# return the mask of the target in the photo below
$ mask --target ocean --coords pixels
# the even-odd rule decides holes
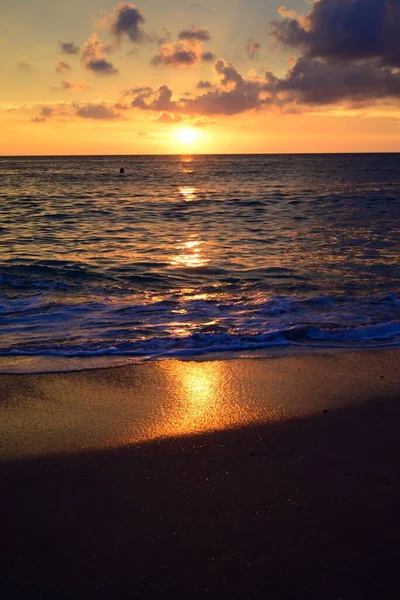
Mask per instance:
[[[400,346],[400,154],[317,155],[239,155],[55,157],[2,157],[0,166],[0,371],[53,370],[158,359],[245,356],[384,347]]]

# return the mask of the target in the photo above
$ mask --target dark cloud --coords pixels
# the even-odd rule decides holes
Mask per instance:
[[[199,89],[210,89],[213,87],[211,83],[211,82],[203,80],[202,80],[198,82],[196,86]]]
[[[396,97],[400,98],[400,73],[387,68],[380,68],[377,63],[344,64],[322,62],[318,60],[302,57],[296,63],[284,79],[274,79],[273,87],[279,92],[289,92],[295,95],[293,99],[298,103],[323,105],[330,104],[343,100],[360,101]]]
[[[109,46],[104,46],[98,39],[96,34],[94,33],[83,45],[81,49],[81,60],[84,67],[96,74],[101,75],[110,75],[117,74],[118,71],[111,62],[105,59],[104,54],[109,52],[110,50]]]
[[[104,104],[88,104],[80,108],[76,111],[76,115],[80,117],[85,119],[102,120],[113,120],[121,118],[120,115],[110,108],[109,108]]]
[[[218,59],[214,66],[216,72],[220,78],[221,85],[225,87],[229,85],[229,84],[233,84],[237,87],[241,87],[244,83],[244,79],[239,73],[236,68],[232,63],[224,61],[223,59]]]
[[[247,81],[243,86],[229,90],[217,89],[198,96],[192,99],[185,100],[182,104],[182,109],[186,114],[205,115],[232,115],[260,108],[270,102],[261,98],[262,86],[260,83]]]
[[[54,114],[54,109],[50,107],[42,107],[41,110],[40,116],[45,118],[49,118],[53,116]]]
[[[41,108],[39,116],[34,117],[30,120],[35,123],[42,123],[46,122],[48,118],[51,118],[54,114],[54,109],[50,107],[45,106]]]
[[[196,25],[191,25],[190,29],[181,30],[178,35],[178,39],[181,40],[196,41],[203,42],[211,40],[208,29],[195,26]]]
[[[113,109],[118,110],[122,110],[122,111],[126,110],[130,110],[132,108],[131,105],[132,104],[124,104],[120,102],[118,102],[113,105]]]
[[[275,80],[272,85],[269,81],[258,78],[251,80],[241,76],[234,65],[219,58],[214,65],[215,74],[219,79],[219,83],[213,90],[210,82],[199,82],[198,88],[210,90],[193,98],[183,97],[179,100],[174,100],[172,91],[165,84],[156,92],[151,92],[148,88],[144,88],[143,92],[136,93],[132,102],[132,107],[144,110],[159,111],[183,115],[231,115],[262,107],[273,102],[273,97],[277,94]]]
[[[195,51],[180,44],[165,44],[161,46],[159,53],[152,58],[150,62],[154,66],[165,65],[163,66],[184,67],[193,66],[197,64],[199,60],[198,56]]]
[[[260,51],[262,47],[260,43],[256,42],[250,42],[246,47],[246,49],[248,56],[251,60],[254,60],[258,58],[259,54]]]
[[[125,36],[132,42],[139,43],[145,40],[146,36],[142,30],[142,26],[146,22],[143,14],[135,5],[122,2],[119,2],[115,7],[111,13],[99,21],[99,25],[105,28],[120,40]]]
[[[47,106],[43,106],[40,111],[39,115],[31,119],[34,123],[42,123],[51,118],[60,117],[70,119],[79,118],[96,120],[99,121],[109,121],[121,119],[125,118],[118,113],[115,106],[110,106],[105,103],[77,103],[66,103],[58,104],[53,107]],[[74,84],[67,89],[75,88]]]
[[[60,41],[59,44],[59,51],[64,54],[73,55],[77,55],[79,52],[79,47],[77,46],[72,42],[64,42]]]
[[[141,87],[130,88],[123,90],[122,95],[123,97],[130,96],[140,96],[145,97],[149,96],[153,93],[153,89],[151,87],[147,86],[139,86]]]
[[[138,108],[144,110],[173,113],[179,112],[177,101],[173,100],[173,94],[167,85],[163,85],[155,92],[154,92],[148,88],[138,88],[138,90],[144,90],[133,94],[134,98],[131,104],[133,108]]]
[[[319,0],[313,4],[311,11],[303,17],[282,7],[279,12],[284,19],[272,21],[269,25],[273,36],[283,45],[301,49],[306,57],[332,59],[343,61],[378,59],[383,66],[400,67],[400,0]]]
[[[359,102],[396,98],[400,97],[400,34],[400,0],[317,0],[307,15],[300,15],[283,7],[278,10],[283,19],[270,22],[271,32],[277,41],[284,46],[298,49],[303,53],[285,77],[274,82],[281,99],[283,92],[296,103],[321,105],[330,104],[340,101]]]
[[[213,85],[207,81],[199,81],[196,87],[202,92],[191,98],[183,96],[174,100],[172,91],[166,86],[162,86],[156,93],[147,87],[129,91],[133,97],[132,107],[143,110],[160,111],[171,114],[199,116],[222,115],[232,115],[265,108],[274,109],[286,113],[298,113],[307,106],[322,106],[340,102],[359,105],[366,101],[400,98],[400,72],[386,67],[381,67],[379,61],[360,63],[329,62],[301,56],[283,78],[279,78],[268,71],[264,78],[253,76],[249,78],[242,75],[233,64],[221,59],[215,61],[214,70],[218,81]]]
[[[72,69],[71,66],[63,61],[58,61],[56,68],[56,72],[62,73],[65,72],[69,71]]]
[[[34,71],[34,70],[33,66],[29,63],[25,61],[20,61],[17,65],[17,69],[21,71],[26,73],[30,73]]]
[[[204,62],[211,62],[216,58],[214,53],[207,51],[208,52],[203,52],[201,55],[201,60]]]
[[[86,68],[97,74],[102,75],[110,75],[117,74],[118,71],[111,62],[104,59],[96,59],[88,61],[85,65]]]

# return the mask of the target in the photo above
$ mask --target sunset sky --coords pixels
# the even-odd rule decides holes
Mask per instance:
[[[284,7],[279,0],[173,0],[151,0],[138,4],[101,0],[33,0],[15,0],[1,3],[0,66],[0,155],[80,154],[251,153],[292,152],[400,151],[400,0],[320,0],[315,3],[291,0]]]

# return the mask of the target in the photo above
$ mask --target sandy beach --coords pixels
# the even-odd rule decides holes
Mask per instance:
[[[399,350],[266,359],[192,362],[169,361],[125,367],[69,373],[0,376],[1,483],[3,512],[1,561],[3,598],[154,598],[373,599],[399,598],[400,590],[398,538],[400,530],[398,459],[400,454],[400,387]]]

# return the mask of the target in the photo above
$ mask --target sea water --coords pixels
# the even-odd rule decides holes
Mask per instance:
[[[400,154],[355,154],[351,155],[313,155],[26,157],[0,158],[0,369],[34,369],[46,359],[46,368],[90,363],[97,356],[109,361],[125,357],[138,361],[171,357],[194,357],[229,352],[236,356],[268,350],[281,353],[310,349],[388,347],[400,344]]]

